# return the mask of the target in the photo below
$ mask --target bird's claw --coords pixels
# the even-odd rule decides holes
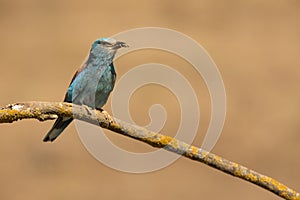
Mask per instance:
[[[92,115],[91,108],[88,106],[83,104],[82,107],[85,109],[88,114],[88,115]]]

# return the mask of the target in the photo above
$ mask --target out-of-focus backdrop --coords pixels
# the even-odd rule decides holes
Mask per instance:
[[[300,95],[299,91],[300,79],[300,2],[296,0],[236,1],[195,0],[181,1],[143,1],[55,0],[29,0],[25,1],[7,0],[0,0],[0,105],[24,101],[61,101],[74,73],[85,57],[94,39],[113,35],[122,31],[138,27],[155,26],[169,28],[179,31],[193,38],[207,50],[218,66],[226,87],[227,97],[227,115],[224,130],[213,152],[277,179],[293,188],[300,190],[300,133]],[[73,124],[53,143],[43,143],[42,139],[53,123],[52,121],[42,123],[35,120],[25,120],[17,123],[0,125],[0,199],[71,199],[75,200],[86,199],[221,199],[280,199],[274,195],[253,185],[222,173],[202,164],[183,158],[166,168],[155,172],[144,174],[127,174],[110,169],[99,162],[88,153],[80,141]],[[210,120],[210,104],[208,92],[201,77],[196,75],[186,62],[165,52],[147,50],[126,55],[116,62],[118,78],[136,65],[149,62],[159,62],[174,67],[187,77],[197,92],[200,104],[201,114],[200,129],[193,144],[200,146]],[[149,122],[148,109],[154,103],[164,104],[169,116],[162,133],[173,136],[177,129],[180,118],[178,103],[170,92],[156,86],[147,86],[136,92],[130,102],[131,113],[137,124],[145,125]],[[107,131],[106,132],[113,142],[121,147],[134,152],[145,152],[155,150],[146,145]],[[104,108],[111,112],[110,106]]]

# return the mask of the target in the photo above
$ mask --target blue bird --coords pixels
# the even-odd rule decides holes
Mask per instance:
[[[114,68],[113,61],[115,55],[118,49],[124,47],[129,47],[126,43],[117,41],[111,38],[103,38],[95,40],[92,46],[89,55],[87,59],[83,64],[77,71],[74,76],[70,84],[65,97],[64,102],[68,102],[73,103],[79,105],[85,105],[90,107],[96,109],[102,110],[102,108],[106,103],[110,94],[114,87],[116,77],[116,73]],[[44,142],[53,141],[57,138],[68,125],[72,122],[73,118],[65,117],[58,117],[53,126],[47,134],[43,140]]]

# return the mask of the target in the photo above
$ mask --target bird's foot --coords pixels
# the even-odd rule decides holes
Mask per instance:
[[[105,117],[105,119],[109,121],[109,125],[110,124],[114,123],[113,117],[110,116],[109,113],[101,108],[99,109],[98,109]]]
[[[88,114],[88,115],[92,115],[92,112],[90,107],[86,105],[82,104],[82,107],[85,109]]]

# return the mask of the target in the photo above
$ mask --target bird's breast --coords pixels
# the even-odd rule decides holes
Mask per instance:
[[[88,68],[81,72],[71,85],[68,91],[69,95],[72,99],[73,103],[81,105],[86,105],[92,108],[102,108],[107,101],[110,94],[114,87],[116,75],[111,65],[104,67],[104,66],[96,68]]]
[[[108,99],[110,94],[114,87],[116,76],[116,75],[111,69],[111,67],[108,67],[104,72],[100,79],[99,78],[99,83],[98,81],[95,97],[95,107],[98,108],[102,108],[106,103]]]

